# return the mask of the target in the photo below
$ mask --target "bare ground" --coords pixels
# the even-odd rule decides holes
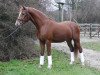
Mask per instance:
[[[88,66],[93,67],[97,69],[100,69],[100,52],[95,51],[90,49],[87,49],[83,48],[83,50],[85,58],[85,64]],[[61,51],[68,53],[70,53],[69,49],[66,43],[67,42],[63,42],[61,43],[54,43],[52,44],[52,48],[54,48]],[[91,38],[93,39],[87,38],[81,38],[81,42],[89,42],[96,41],[100,41],[100,38]]]

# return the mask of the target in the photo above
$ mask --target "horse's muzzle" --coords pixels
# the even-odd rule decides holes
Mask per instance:
[[[22,24],[17,20],[16,19],[15,26],[20,26]]]

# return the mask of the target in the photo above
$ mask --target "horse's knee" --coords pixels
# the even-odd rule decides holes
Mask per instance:
[[[45,48],[43,48],[45,47],[41,48],[40,55],[43,56],[44,56],[44,54]]]

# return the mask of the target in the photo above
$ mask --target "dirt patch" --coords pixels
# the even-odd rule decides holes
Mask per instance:
[[[91,67],[96,67],[94,68],[100,69],[100,52],[95,51],[88,49],[84,49],[84,54],[86,62],[87,65]]]

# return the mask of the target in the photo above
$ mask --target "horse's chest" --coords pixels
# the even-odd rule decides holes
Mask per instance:
[[[48,32],[47,28],[43,27],[45,28],[42,28],[39,34],[39,38],[44,40],[47,39],[48,39],[49,35],[51,35],[49,31]]]

